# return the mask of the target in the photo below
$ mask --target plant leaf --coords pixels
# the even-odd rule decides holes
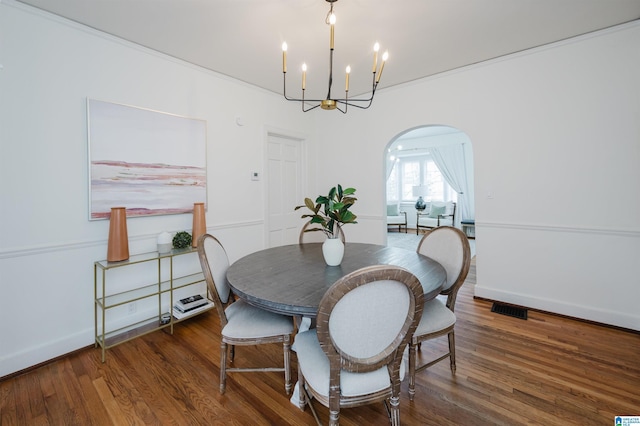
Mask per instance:
[[[314,209],[314,205],[313,201],[309,198],[305,198],[305,206],[309,209],[313,211]]]
[[[335,197],[336,193],[336,187],[333,187],[329,192],[328,197],[329,199],[333,199]]]

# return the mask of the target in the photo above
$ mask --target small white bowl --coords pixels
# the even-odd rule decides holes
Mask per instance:
[[[172,249],[172,243],[166,243],[162,244],[157,244],[157,249],[159,253],[167,253],[171,251]]]

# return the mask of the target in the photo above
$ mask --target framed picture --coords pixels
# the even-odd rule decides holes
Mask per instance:
[[[194,202],[206,202],[206,121],[124,105],[89,99],[87,103],[89,154],[89,220],[108,219],[111,207],[126,207],[128,216],[160,215],[192,212]]]

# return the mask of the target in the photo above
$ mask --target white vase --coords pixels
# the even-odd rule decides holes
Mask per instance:
[[[327,238],[324,242],[322,246],[323,255],[325,260],[326,264],[330,266],[338,266],[342,261],[344,254],[344,244],[340,238]]]

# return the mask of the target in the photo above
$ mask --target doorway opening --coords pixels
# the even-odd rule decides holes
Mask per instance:
[[[426,125],[406,130],[390,141],[385,150],[386,177],[384,191],[388,214],[397,211],[406,213],[407,231],[416,235],[421,228],[418,224],[418,213],[426,212],[417,200],[423,201],[428,209],[431,203],[444,203],[455,204],[455,214],[449,224],[462,229],[462,222],[475,221],[473,166],[473,153],[470,139],[464,132],[453,127],[442,125]],[[388,226],[390,231],[398,227]]]

